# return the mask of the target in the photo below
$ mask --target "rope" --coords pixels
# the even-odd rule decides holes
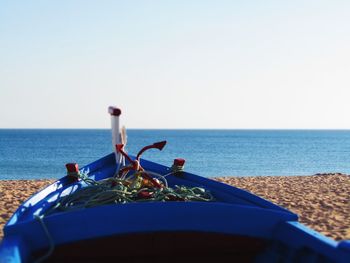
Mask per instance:
[[[209,202],[215,200],[210,192],[203,188],[182,186],[169,187],[166,177],[170,175],[183,172],[183,165],[173,165],[170,173],[163,175],[150,171],[146,171],[140,166],[139,159],[142,153],[147,150],[153,148],[162,150],[166,143],[166,141],[159,142],[145,147],[138,153],[136,160],[132,160],[123,149],[126,142],[126,134],[125,127],[121,138],[122,144],[117,144],[116,147],[120,155],[114,176],[98,181],[96,181],[83,172],[68,172],[68,176],[72,176],[83,181],[86,185],[76,191],[62,197],[58,197],[56,203],[48,209],[40,216],[34,216],[40,223],[49,242],[49,248],[46,254],[39,258],[34,262],[39,263],[49,258],[52,254],[54,250],[54,242],[43,220],[44,217],[52,213],[62,211],[69,211],[105,205],[139,202],[159,201],[163,202],[170,201],[192,201]],[[130,160],[130,165],[125,166],[125,159]],[[136,171],[131,174],[131,170]]]
[[[54,242],[43,220],[43,216],[41,216],[35,215],[34,218],[38,220],[40,223],[49,242],[49,247],[48,251],[44,255],[37,259],[36,259],[35,263],[39,263],[42,262],[47,259],[51,256],[53,252],[55,247]]]
[[[49,258],[53,253],[55,246],[54,242],[43,220],[44,216],[55,212],[64,211],[72,211],[80,209],[89,208],[104,205],[138,202],[161,201],[159,202],[174,201],[194,201],[209,202],[215,200],[210,192],[203,188],[199,187],[191,187],[175,185],[173,188],[168,186],[168,183],[165,177],[175,172],[164,175],[164,176],[153,172],[145,171],[138,171],[124,179],[113,177],[98,181],[93,180],[83,173],[78,174],[81,180],[85,182],[86,186],[77,190],[69,195],[59,198],[55,205],[50,208],[41,216],[34,216],[40,223],[49,242],[49,249],[44,255],[36,260],[35,263],[39,263]],[[161,184],[162,188],[154,187],[153,184],[142,177],[143,172],[158,178],[163,182],[156,179]]]
[[[174,173],[183,172],[184,170],[184,166],[175,165],[175,164],[171,166],[172,173]]]
[[[56,205],[46,212],[46,215],[58,211],[69,211],[86,208],[94,207],[102,205],[127,203],[136,202],[159,201],[197,201],[206,202],[213,201],[214,199],[210,192],[203,188],[182,186],[169,187],[165,177],[172,173],[167,174],[164,176],[157,173],[146,171],[139,171],[127,177],[123,178],[117,178],[113,177],[98,181],[96,181],[90,178],[85,174],[81,173],[80,176],[81,180],[85,182],[86,186],[69,195],[60,198],[56,203]],[[155,187],[149,180],[142,177],[143,173],[150,175],[163,187],[159,188]]]

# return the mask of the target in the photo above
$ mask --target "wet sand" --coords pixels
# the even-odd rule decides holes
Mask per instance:
[[[249,191],[288,209],[298,214],[300,222],[336,240],[346,239],[350,239],[350,176],[342,174],[320,174],[309,176],[271,176],[249,177],[223,177],[214,179]],[[0,240],[3,235],[2,229],[5,223],[20,204],[33,194],[53,181],[51,180],[0,180]]]

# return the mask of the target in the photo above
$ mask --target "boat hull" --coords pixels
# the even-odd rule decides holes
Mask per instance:
[[[41,219],[37,217],[45,214],[60,198],[73,192],[84,186],[82,182],[73,182],[64,177],[32,197],[20,206],[4,228],[5,237],[0,249],[0,257],[5,258],[10,262],[31,262],[50,249],[54,249],[50,256],[50,261],[59,262],[62,256],[71,258],[76,262],[99,257],[99,261],[117,260],[132,262],[147,262],[148,259],[157,262],[158,258],[173,260],[183,258],[192,262],[196,259],[201,262],[218,261],[236,258],[238,262],[311,262],[350,262],[350,247],[347,241],[338,243],[319,234],[299,224],[297,215],[250,193],[212,180],[188,173],[182,172],[175,175],[169,175],[167,179],[170,186],[180,185],[205,187],[215,196],[215,202],[139,202],[111,205],[106,205],[66,212],[51,213]],[[113,176],[115,169],[115,156],[111,154],[81,169],[96,181]],[[170,168],[141,159],[141,165],[147,170],[162,174],[170,173]]]

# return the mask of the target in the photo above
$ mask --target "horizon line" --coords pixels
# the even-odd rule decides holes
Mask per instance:
[[[229,130],[243,130],[241,131],[247,130],[245,131],[254,130],[264,130],[268,131],[275,130],[284,131],[282,130],[289,131],[342,131],[350,131],[350,128],[126,128],[126,130]],[[29,128],[23,127],[25,128],[0,128],[0,130],[111,130],[111,128],[85,128],[87,127],[81,128]]]

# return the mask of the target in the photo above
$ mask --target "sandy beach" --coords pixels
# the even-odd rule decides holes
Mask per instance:
[[[299,221],[312,228],[335,240],[350,239],[350,175],[337,174],[320,174],[309,176],[270,176],[248,177],[225,177],[215,178],[215,180],[239,187],[265,198],[298,214],[299,216]],[[0,240],[3,235],[2,229],[5,223],[20,204],[33,194],[53,181],[54,180],[0,180]]]

